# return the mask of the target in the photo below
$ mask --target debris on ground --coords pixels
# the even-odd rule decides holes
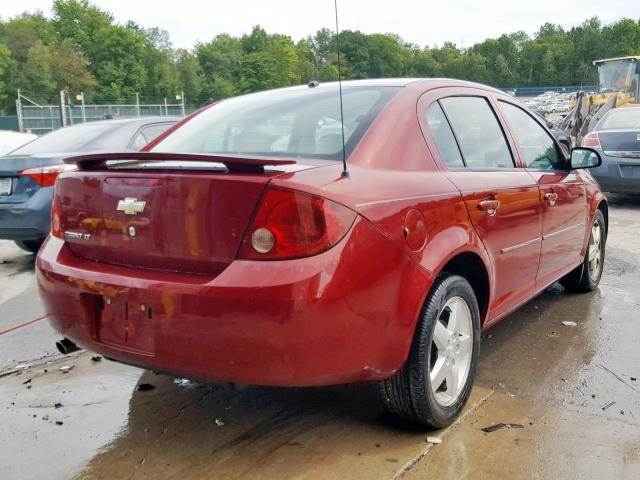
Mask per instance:
[[[615,401],[611,401],[605,404],[601,407],[602,411],[604,411],[611,407],[612,406],[616,404],[616,402]]]
[[[147,391],[154,390],[155,388],[155,386],[151,384],[145,383],[138,385],[137,390],[140,391]]]
[[[218,426],[224,426],[225,422],[220,419],[215,419],[215,424]]]
[[[100,362],[102,359],[102,357],[98,355],[94,355],[96,356],[92,356],[91,359],[92,362]]]
[[[48,421],[49,419],[49,415],[44,415],[42,418],[43,421]],[[35,415],[34,416],[35,418]]]
[[[193,389],[197,389],[205,387],[205,384],[184,378],[177,378],[172,382],[175,384],[186,389],[193,390]]]
[[[438,437],[431,436],[427,436],[426,441],[431,444],[441,444],[442,442],[442,440]]]
[[[33,379],[29,379],[23,382],[21,383],[24,385],[30,384],[32,380]]]
[[[631,378],[630,376],[630,380],[632,381],[636,381],[637,379],[637,378],[632,376]]]
[[[14,367],[14,370],[25,370],[31,367],[31,365],[29,364],[19,364]]]
[[[489,433],[495,432],[495,431],[503,429],[510,429],[515,428],[520,429],[524,428],[524,426],[520,424],[510,423],[500,423],[482,428],[482,431]]]
[[[577,323],[572,321],[562,321],[561,323],[566,326],[570,326],[573,327],[577,326]]]
[[[68,373],[70,371],[74,368],[74,365],[64,365],[59,368],[59,372],[60,371],[64,374]]]
[[[603,364],[599,364],[597,365],[610,374],[619,381],[628,387],[637,392],[638,392],[637,388],[634,386],[626,382],[625,379],[604,365]]]
[[[63,425],[63,421],[57,420],[55,423],[60,426],[61,425]]]
[[[59,403],[55,403],[54,406],[55,409],[61,408],[63,405],[62,403],[58,402]]]

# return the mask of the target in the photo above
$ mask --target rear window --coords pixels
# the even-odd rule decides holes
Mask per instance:
[[[479,97],[448,97],[440,100],[441,107],[445,112],[458,143],[466,166],[472,168],[514,168],[514,162],[505,138],[497,119],[487,100]]]
[[[321,86],[313,88],[271,91],[228,99],[206,110],[175,131],[153,148],[154,152],[163,152],[298,158],[314,158],[334,160],[342,160],[342,133],[338,88]],[[366,131],[384,107],[399,89],[398,87],[345,87],[343,91],[344,129],[346,152],[348,157]]]
[[[59,129],[58,129],[39,138],[11,152],[8,156],[22,156],[55,153],[70,153],[82,151],[86,146],[91,144],[97,138],[115,128],[117,128],[118,124],[95,124],[88,123]]]
[[[640,128],[640,108],[622,108],[620,109],[612,110],[604,117],[601,123],[598,127],[598,129],[624,129],[628,128],[632,129],[636,129]]]

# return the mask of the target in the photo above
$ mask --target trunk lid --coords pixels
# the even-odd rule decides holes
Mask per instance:
[[[59,158],[46,157],[40,156],[8,156],[4,157],[0,157],[0,204],[16,204],[25,202],[41,188],[32,178],[18,174],[23,170],[34,167],[43,166],[62,162]]]
[[[280,167],[276,170],[235,173],[214,164],[203,162],[194,163],[176,161],[141,163],[133,167],[90,170],[100,167],[93,157],[90,163],[77,162],[80,170],[59,176],[56,186],[56,199],[59,203],[61,212],[61,228],[68,246],[74,255],[85,259],[146,269],[192,273],[215,276],[235,259],[244,233],[265,186],[271,178],[286,171],[288,167]],[[290,165],[292,169],[311,168],[310,166]]]
[[[640,130],[636,129],[635,130],[603,131],[598,132],[598,136],[603,150],[606,154],[610,156],[634,158],[640,158]]]

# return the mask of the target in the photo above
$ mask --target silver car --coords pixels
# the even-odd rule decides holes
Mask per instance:
[[[582,141],[582,146],[594,148],[599,151],[602,159],[602,165],[591,170],[592,174],[600,184],[603,191],[610,192],[640,192],[640,107],[629,107],[609,110],[597,124],[593,132],[586,135]]]

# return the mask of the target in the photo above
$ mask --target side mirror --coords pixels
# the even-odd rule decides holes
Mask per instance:
[[[571,170],[580,169],[592,168],[600,166],[602,162],[600,155],[597,151],[592,149],[579,147],[580,148],[573,148],[571,152],[570,167]]]

